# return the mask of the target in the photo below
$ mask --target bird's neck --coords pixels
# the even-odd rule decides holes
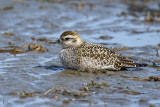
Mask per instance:
[[[75,46],[81,46],[79,45],[83,44],[83,40],[80,38],[78,38],[75,43]]]
[[[82,41],[78,43],[76,43],[71,45],[63,46],[63,49],[70,48],[76,48],[80,47],[85,43]]]

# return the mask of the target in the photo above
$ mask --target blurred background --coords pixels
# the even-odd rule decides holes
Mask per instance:
[[[90,41],[100,43],[118,43],[125,46],[136,46],[155,45],[159,44],[160,40],[159,39],[160,25],[159,27],[160,17],[159,19],[160,13],[160,4],[158,0],[108,0],[94,1],[96,0],[2,0],[0,5],[1,19],[0,18],[1,24],[0,29],[2,34],[8,31],[12,31],[18,35],[29,37],[35,36],[37,37],[58,38],[62,32],[67,30],[71,30],[79,32],[84,39]]]

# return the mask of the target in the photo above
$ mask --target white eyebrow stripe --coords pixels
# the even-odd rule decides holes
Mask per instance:
[[[74,38],[74,36],[72,35],[69,35],[65,36],[65,38]]]

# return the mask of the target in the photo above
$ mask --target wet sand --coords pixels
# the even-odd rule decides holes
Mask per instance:
[[[99,106],[120,107],[156,107],[160,106],[160,59],[160,20],[158,11],[160,2],[158,1],[151,2],[150,0],[145,2],[116,0],[114,2],[110,0],[94,1],[67,1],[63,0],[59,1],[53,0],[0,0],[0,37],[1,35],[0,44],[0,107],[23,107],[21,106],[29,107],[51,107],[56,106],[60,107],[67,106],[72,107],[79,106],[86,107],[91,106],[95,107]],[[146,63],[150,65],[147,67],[130,69],[116,72],[112,71],[92,73],[84,72],[80,72],[63,68],[59,60],[59,53],[62,47],[58,45],[49,44],[49,41],[59,39],[60,34],[67,30],[77,31],[82,37],[86,41],[101,44],[115,51],[120,54],[122,54],[130,59],[140,63]]]

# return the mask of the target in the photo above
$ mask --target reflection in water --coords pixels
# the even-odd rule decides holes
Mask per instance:
[[[58,71],[56,70],[61,71],[65,69],[63,66],[56,66],[53,65],[49,66],[37,66],[33,68],[40,68],[48,70],[52,70],[56,71]]]

